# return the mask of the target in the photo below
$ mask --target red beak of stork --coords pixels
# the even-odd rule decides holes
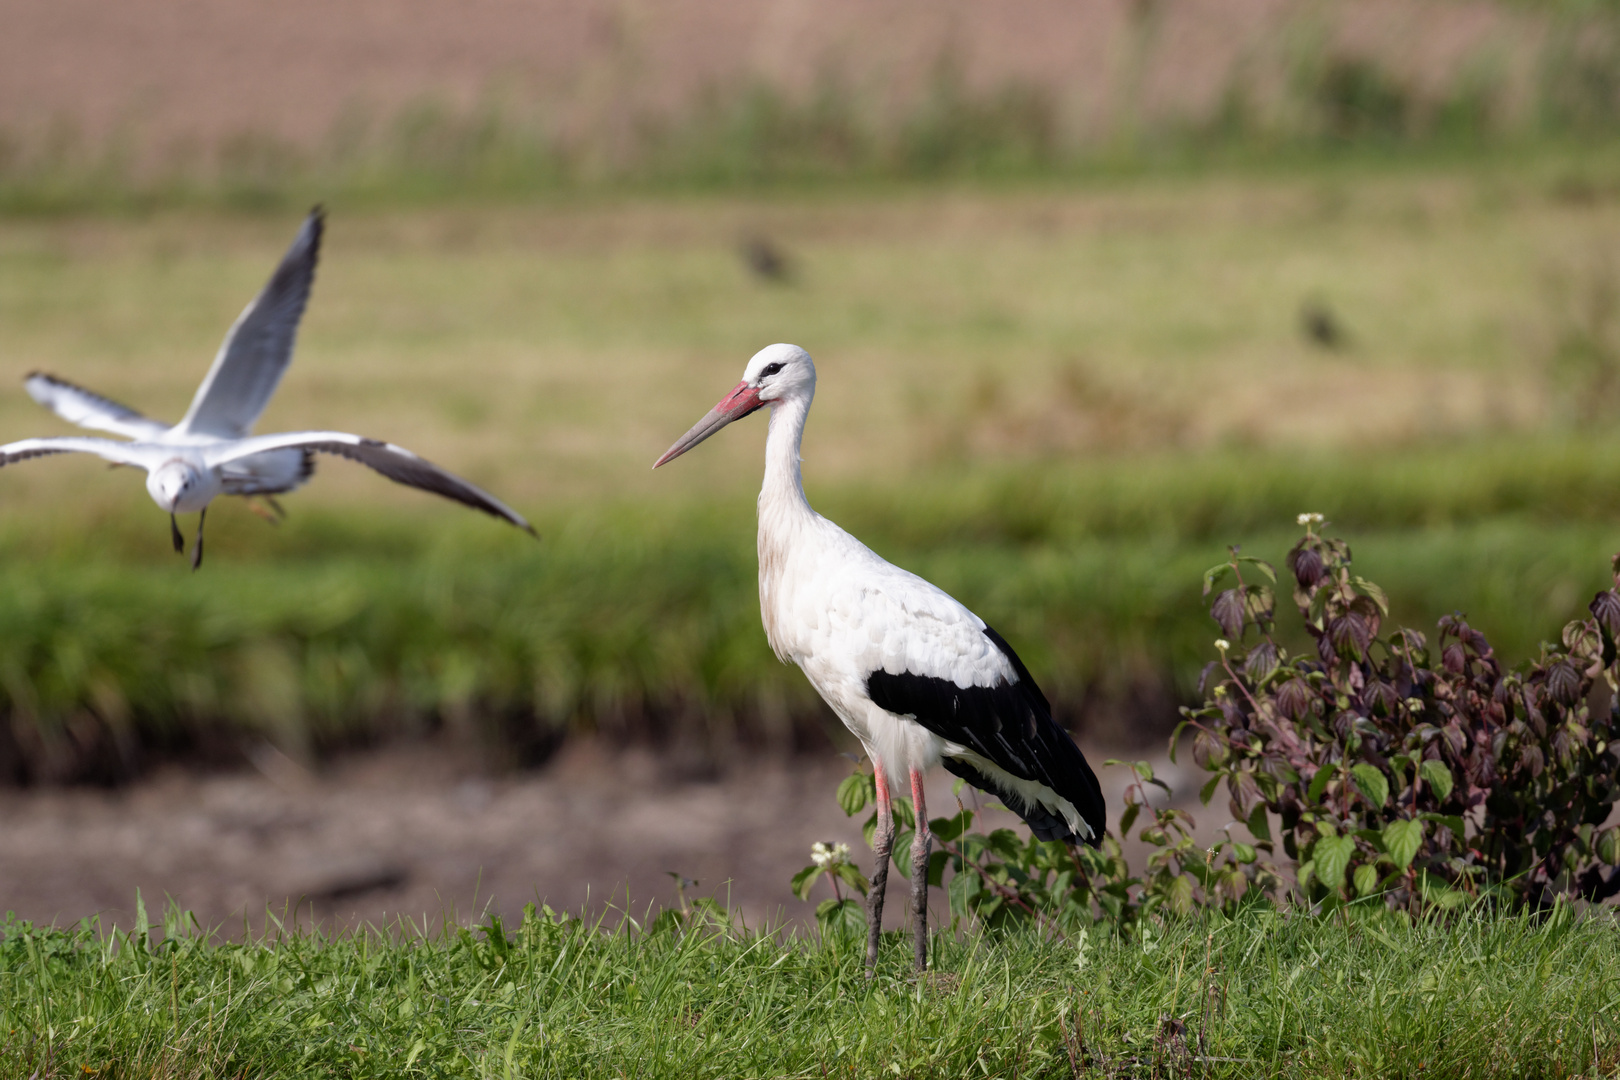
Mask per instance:
[[[679,456],[703,441],[728,424],[764,407],[765,403],[760,399],[758,389],[745,382],[740,383],[657,460],[654,464],[655,469]]]

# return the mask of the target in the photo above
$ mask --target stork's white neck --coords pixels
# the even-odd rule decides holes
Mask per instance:
[[[758,534],[759,582],[762,618],[769,643],[780,659],[793,659],[783,585],[791,553],[804,540],[804,533],[818,518],[804,494],[800,466],[800,445],[813,393],[781,400],[771,406],[764,478],[758,501]]]
[[[762,528],[767,505],[773,510],[810,512],[810,506],[803,490],[800,449],[810,404],[810,398],[793,397],[771,405],[764,478],[759,501]]]

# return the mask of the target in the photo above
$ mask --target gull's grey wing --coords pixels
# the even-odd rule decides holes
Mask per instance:
[[[162,447],[90,437],[69,437],[26,439],[0,446],[0,467],[39,457],[57,454],[81,452],[94,454],[116,464],[134,466],[149,470],[160,464],[171,452]]]
[[[318,206],[307,217],[289,249],[261,293],[245,309],[227,335],[188,412],[177,427],[180,432],[234,439],[246,436],[267,405],[292,357],[297,331],[309,299],[324,228],[324,211]]]
[[[217,468],[237,459],[274,450],[297,449],[335,455],[359,462],[396,482],[440,495],[500,518],[533,534],[535,530],[521,515],[483,490],[405,449],[392,444],[348,433],[325,431],[313,431],[260,436],[206,448],[204,452],[208,466]]]
[[[133,439],[153,439],[167,432],[168,426],[144,416],[136,411],[74,384],[42,372],[33,372],[25,379],[25,388],[33,399],[67,421],[82,427],[110,432]]]

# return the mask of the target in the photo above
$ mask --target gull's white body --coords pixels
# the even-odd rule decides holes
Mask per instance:
[[[203,511],[219,495],[269,496],[295,490],[312,474],[314,453],[328,453],[355,459],[394,480],[441,494],[530,530],[529,523],[499,500],[402,448],[349,433],[315,430],[256,437],[250,434],[291,361],[297,330],[310,295],[324,222],[318,209],[310,215],[268,283],[232,326],[184,418],[170,426],[75,385],[42,373],[31,374],[24,385],[34,399],[73,424],[121,436],[130,441],[93,437],[31,438],[0,446],[0,466],[51,454],[82,452],[147,471],[147,491],[157,505],[171,514]]]

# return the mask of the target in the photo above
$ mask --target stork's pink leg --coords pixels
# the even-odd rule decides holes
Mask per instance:
[[[928,913],[928,867],[932,836],[929,827],[921,772],[913,767],[910,776],[916,824],[912,848],[912,890],[915,944],[915,962],[918,972],[926,970],[928,949],[927,917]]]
[[[885,888],[895,833],[888,781],[880,760],[873,756],[877,809],[877,825],[874,838],[875,861],[868,903],[869,926],[866,965],[869,978],[875,972],[881,935]]]

